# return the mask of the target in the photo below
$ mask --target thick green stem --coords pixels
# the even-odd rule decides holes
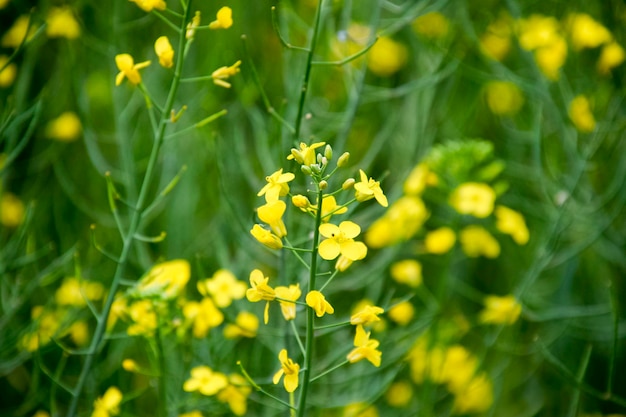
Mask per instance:
[[[179,53],[177,58],[174,76],[160,120],[158,128],[142,183],[136,206],[131,218],[127,233],[124,236],[119,262],[114,275],[103,310],[97,320],[97,325],[84,363],[76,385],[73,391],[73,395],[69,406],[67,416],[74,417],[78,406],[78,402],[104,337],[107,321],[120,281],[125,274],[130,253],[134,241],[134,237],[138,230],[148,198],[150,188],[169,117],[179,85],[184,55]],[[185,28],[190,16],[191,0],[189,0],[184,11],[184,15],[179,32],[178,51],[183,51],[185,44]]]

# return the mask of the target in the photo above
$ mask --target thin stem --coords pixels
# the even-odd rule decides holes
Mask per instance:
[[[240,370],[245,379],[252,385],[254,389],[263,394],[285,406],[286,406],[290,409],[296,409],[293,405],[288,403],[285,401],[269,393],[264,390],[253,380],[242,365],[241,361],[237,361],[237,364],[240,368]]]
[[[303,356],[307,355],[306,354],[305,348],[301,340],[296,327],[294,320],[290,320],[290,324],[295,337],[298,345],[300,349]]]
[[[315,377],[311,379],[311,383],[312,382],[324,376],[341,367],[349,363],[348,359],[347,361],[346,359],[345,361],[329,369],[328,369]]]
[[[323,291],[326,287],[335,277],[338,273],[339,271],[340,270],[336,269],[334,271],[327,281],[322,286],[319,290],[320,292],[324,292]]]
[[[615,367],[615,360],[617,355],[619,334],[618,298],[617,292],[614,284],[611,280],[609,287],[613,324],[613,328],[611,354],[608,372],[607,391],[608,395],[611,395],[613,390],[613,383]]]

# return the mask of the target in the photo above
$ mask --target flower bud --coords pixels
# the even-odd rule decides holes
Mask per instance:
[[[332,148],[328,143],[325,148],[324,153],[325,158],[329,161],[332,160],[333,153]]]
[[[310,167],[306,165],[301,165],[301,171],[306,175],[312,175],[312,171]]]
[[[337,166],[340,167],[342,167],[346,165],[349,159],[350,155],[350,153],[348,152],[344,152],[339,158],[337,162]]]
[[[294,148],[291,149],[291,154],[296,161],[297,162],[302,165],[304,161],[304,157],[302,153],[298,150]]]
[[[307,197],[303,195],[299,194],[298,195],[294,195],[292,198],[292,202],[295,207],[303,209],[307,209],[311,204]]]
[[[337,260],[335,266],[335,270],[336,268],[339,272],[343,272],[346,270],[352,265],[353,261],[343,255],[340,255]]]
[[[327,188],[328,186],[328,185],[327,181],[323,180],[319,182],[319,186],[320,190],[323,190]]]
[[[347,178],[342,185],[342,189],[345,190],[351,190],[356,182],[354,178]]]
[[[318,164],[323,165],[323,157],[321,153],[318,153],[316,156],[317,162]]]
[[[319,174],[321,173],[321,169],[319,165],[317,164],[311,164],[310,167],[311,171],[315,174]]]

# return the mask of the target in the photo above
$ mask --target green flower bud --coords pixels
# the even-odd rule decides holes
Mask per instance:
[[[340,167],[342,167],[346,165],[349,159],[350,155],[350,153],[348,152],[344,152],[339,158],[337,162],[337,166]]]
[[[354,178],[347,178],[342,185],[342,189],[345,190],[349,190],[353,187],[356,182]]]

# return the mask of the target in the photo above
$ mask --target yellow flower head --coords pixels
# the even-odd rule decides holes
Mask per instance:
[[[339,272],[343,272],[349,268],[352,265],[353,261],[343,255],[340,255],[337,259],[337,260],[335,264],[335,269],[339,271]]]
[[[493,402],[493,389],[492,384],[488,377],[484,372],[475,377],[461,390],[454,392],[454,397],[453,412],[457,414],[483,414],[490,408]]]
[[[412,24],[412,27],[414,31],[428,38],[434,39],[443,38],[448,34],[450,23],[447,17],[441,13],[436,11],[427,13],[415,19]]]
[[[598,60],[597,67],[600,74],[607,74],[614,68],[622,64],[626,59],[626,53],[623,47],[616,42],[611,42],[603,47],[600,56]]]
[[[291,149],[291,153],[287,157],[288,160],[294,160],[300,164],[309,166],[316,163],[316,154],[315,150],[325,145],[325,142],[320,142],[314,143],[310,146],[306,145],[305,143],[301,142],[298,149],[294,148]]]
[[[123,397],[121,391],[116,387],[112,386],[105,392],[103,396],[97,398],[94,403],[94,410],[91,417],[103,417],[114,416],[119,414],[119,406]]]
[[[266,202],[272,202],[278,200],[280,196],[286,196],[289,192],[289,187],[288,182],[292,181],[296,176],[292,173],[282,173],[282,168],[266,177],[267,184],[258,192],[257,196],[265,195]]]
[[[28,15],[22,15],[17,18],[9,30],[6,31],[0,42],[0,46],[10,48],[18,48],[25,40],[28,41],[33,36],[36,31],[36,27],[31,26],[29,30],[30,18]]]
[[[204,296],[211,296],[218,307],[222,308],[230,306],[233,300],[237,300],[244,297],[247,288],[244,282],[237,280],[233,273],[225,269],[221,269],[216,271],[212,278],[198,282],[197,287],[199,292]]]
[[[483,53],[489,57],[498,61],[502,61],[507,55],[511,48],[512,22],[511,15],[502,12],[498,19],[488,25],[485,32],[480,38],[480,47]]]
[[[279,300],[281,311],[283,315],[286,320],[291,320],[295,319],[296,315],[296,306],[295,301],[297,301],[301,295],[301,290],[298,283],[294,285],[289,285],[289,287],[279,286],[275,288],[275,295]]]
[[[186,381],[183,386],[183,390],[187,392],[193,392],[197,391],[203,395],[207,396],[211,396],[216,394],[228,385],[228,378],[224,374],[217,372],[206,366],[193,367],[191,371],[191,378]]]
[[[171,68],[174,64],[173,60],[174,56],[174,51],[170,42],[167,36],[161,36],[155,41],[154,48],[159,60],[160,65],[165,68]]]
[[[479,318],[479,322],[486,324],[512,324],[516,322],[522,310],[521,306],[513,295],[499,296],[490,295],[486,297],[484,301],[485,307],[480,313]]]
[[[291,393],[297,389],[299,381],[298,382],[298,377],[300,366],[288,357],[288,353],[286,349],[282,349],[279,353],[278,357],[281,363],[281,369],[274,375],[273,379],[273,383],[277,385],[283,375],[284,375],[284,386],[286,391]]]
[[[379,248],[391,245],[409,239],[415,235],[429,216],[429,214],[422,199],[416,196],[403,196],[392,205],[387,211],[384,216],[376,220],[370,227],[365,237],[365,240],[368,246],[374,248]]]
[[[4,88],[8,87],[12,85],[16,77],[17,73],[17,65],[14,63],[10,63],[5,67],[9,59],[6,55],[0,55],[0,68],[4,68],[0,72],[0,88]]]
[[[496,222],[496,227],[499,231],[510,235],[517,244],[523,245],[527,243],[529,239],[529,232],[523,216],[518,212],[504,206],[496,206],[495,210]]]
[[[303,195],[300,194],[292,196],[292,204],[296,207],[301,209],[301,210],[306,212],[306,211],[312,207],[311,203],[307,197]]]
[[[82,125],[80,119],[74,112],[69,111],[63,113],[55,119],[51,120],[46,126],[45,134],[48,138],[64,142],[69,142],[78,139],[82,133]]]
[[[318,250],[321,257],[327,260],[332,260],[341,254],[353,261],[363,259],[367,253],[367,248],[364,243],[354,241],[354,238],[358,236],[361,230],[357,224],[350,221],[343,221],[338,226],[330,223],[320,224],[319,231],[326,239],[320,243]]]
[[[211,75],[214,83],[219,86],[226,88],[230,88],[231,84],[226,81],[229,78],[235,75],[240,72],[241,59],[236,62],[230,66],[223,66],[215,70]]]
[[[538,49],[535,52],[535,59],[542,73],[549,79],[553,81],[558,80],[560,68],[564,65],[567,57],[567,44],[564,38],[560,37],[549,45]]]
[[[136,289],[139,296],[157,296],[163,299],[170,299],[178,297],[183,291],[190,277],[190,264],[185,260],[180,259],[166,262],[155,265],[139,282]]]
[[[356,330],[356,334],[354,340],[354,344],[355,348],[347,355],[347,358],[350,363],[355,363],[361,360],[366,359],[374,365],[374,366],[379,367],[381,363],[382,352],[377,349],[379,342],[374,339],[370,339],[370,332],[365,332],[365,331],[362,325],[357,325]]]
[[[161,10],[166,10],[167,6],[164,0],[128,0],[134,3],[139,7],[146,12],[150,12],[154,9]]]
[[[224,317],[223,313],[217,308],[211,298],[205,297],[200,302],[192,301],[186,302],[183,306],[183,315],[188,323],[192,323],[192,328],[193,336],[197,338],[203,338],[207,336],[211,328],[214,328],[222,324]]]
[[[468,257],[475,257],[484,256],[488,258],[495,258],[499,256],[500,252],[500,246],[497,240],[486,230],[479,226],[471,225],[461,230],[459,238],[462,249]]]
[[[287,235],[287,231],[282,218],[286,210],[286,203],[281,200],[274,200],[276,201],[269,202],[257,209],[258,217],[264,222],[270,226],[271,230],[277,237],[281,238]]]
[[[24,204],[18,197],[11,193],[7,192],[2,192],[0,195],[0,224],[6,227],[14,228],[20,225],[24,218],[25,209]]]
[[[518,25],[518,35],[520,46],[525,49],[531,51],[544,47],[550,46],[561,38],[559,22],[553,17],[549,17],[537,14],[533,14],[529,18],[519,20]]]
[[[48,13],[46,20],[47,25],[46,28],[46,33],[49,38],[62,37],[69,39],[77,39],[80,35],[80,27],[69,7],[65,6],[66,7],[52,7]]]
[[[129,54],[120,54],[115,56],[115,61],[117,66],[120,71],[116,77],[116,86],[119,86],[126,77],[132,84],[137,85],[141,83],[141,77],[139,70],[144,68],[150,65],[151,61],[145,61],[134,65],[134,58]]]
[[[422,265],[418,261],[411,259],[405,259],[407,260],[398,261],[391,265],[391,271],[390,269],[391,276],[396,282],[404,284],[414,288],[418,287],[422,282]]]
[[[200,24],[201,20],[201,12],[196,10],[194,16],[191,20],[187,25],[186,32],[186,39],[193,39],[195,35],[196,29]]]
[[[389,319],[395,322],[401,326],[404,326],[410,323],[414,316],[415,310],[412,304],[406,300],[395,305],[389,309],[388,314]]]
[[[392,407],[401,408],[406,407],[414,396],[412,385],[409,381],[402,380],[394,382],[390,385],[385,394],[385,398],[387,403]]]
[[[456,236],[453,230],[448,227],[442,227],[427,233],[424,239],[424,245],[426,252],[434,254],[443,254],[448,252],[454,245],[456,241]]]
[[[317,317],[321,317],[326,313],[330,314],[334,314],[334,309],[330,303],[326,300],[323,294],[318,291],[314,290],[309,292],[306,296],[306,304],[310,307],[314,309]]]
[[[269,277],[265,277],[263,273],[258,269],[254,269],[250,275],[250,280],[251,288],[247,289],[246,294],[246,298],[251,302],[257,302],[263,300],[267,301],[264,312],[264,323],[267,324],[269,319],[269,302],[276,299],[275,290],[268,285]]]
[[[92,300],[90,301],[101,299],[104,294],[104,288],[102,284],[95,282],[80,281],[74,277],[69,277],[64,279],[61,285],[57,290],[55,294],[55,300],[58,305],[65,306],[83,307],[87,304],[86,300]]]
[[[380,205],[384,207],[388,207],[388,202],[386,197],[383,192],[380,186],[380,182],[373,180],[375,179],[369,178],[369,179],[363,170],[359,170],[360,176],[361,181],[354,184],[354,188],[356,192],[354,197],[361,202],[366,201],[370,199],[375,198]]]
[[[495,191],[487,184],[481,183],[469,182],[460,185],[453,191],[450,197],[450,204],[458,213],[472,215],[479,218],[484,218],[488,216],[492,213],[496,196]]]
[[[368,60],[367,65],[371,72],[381,77],[387,77],[392,75],[402,69],[406,64],[408,56],[407,48],[402,44],[386,36],[381,36],[368,52]]]
[[[122,367],[125,371],[130,372],[138,372],[140,368],[136,361],[128,358],[122,361]]]
[[[570,118],[577,130],[584,133],[592,132],[595,128],[596,122],[592,112],[589,100],[583,95],[578,95],[571,101],[568,112]]]
[[[283,246],[281,239],[265,228],[256,223],[250,231],[250,232],[256,240],[263,244],[271,249],[281,249]]]
[[[574,13],[567,18],[566,25],[569,31],[571,42],[575,50],[579,50],[585,48],[595,48],[612,40],[612,36],[607,28],[593,19],[590,15],[583,13]]]
[[[524,98],[521,91],[517,85],[507,81],[490,81],[485,87],[485,96],[487,104],[492,113],[499,116],[511,116],[516,114],[522,107],[524,103]]]
[[[406,195],[413,195],[420,196],[427,186],[436,185],[438,180],[436,175],[429,169],[427,164],[423,163],[420,163],[411,170],[403,185],[403,190]]]
[[[151,300],[140,300],[131,304],[128,308],[128,314],[132,322],[127,329],[127,334],[131,336],[143,335],[148,336],[152,336],[158,324],[158,318]]]
[[[259,321],[256,315],[250,312],[242,311],[237,316],[234,324],[230,323],[225,326],[224,331],[224,337],[231,339],[242,337],[252,338],[256,337],[259,325]]]
[[[366,325],[381,321],[380,320],[379,315],[384,313],[384,309],[380,307],[376,306],[369,305],[365,305],[362,309],[352,315],[350,319],[350,324],[355,325]]]
[[[242,416],[246,414],[247,410],[247,398],[251,391],[251,387],[248,385],[246,380],[241,375],[231,374],[229,377],[229,385],[218,393],[217,398],[219,401],[227,403],[233,413],[238,416]]]
[[[217,11],[216,20],[210,23],[209,26],[210,29],[227,29],[231,27],[233,23],[232,14],[232,9],[228,7],[224,6]]]
[[[342,207],[338,205],[334,196],[327,195],[323,197],[322,202],[322,212],[321,214],[323,222],[327,222],[331,219],[332,215],[341,214],[347,212],[348,208],[344,206]]]

